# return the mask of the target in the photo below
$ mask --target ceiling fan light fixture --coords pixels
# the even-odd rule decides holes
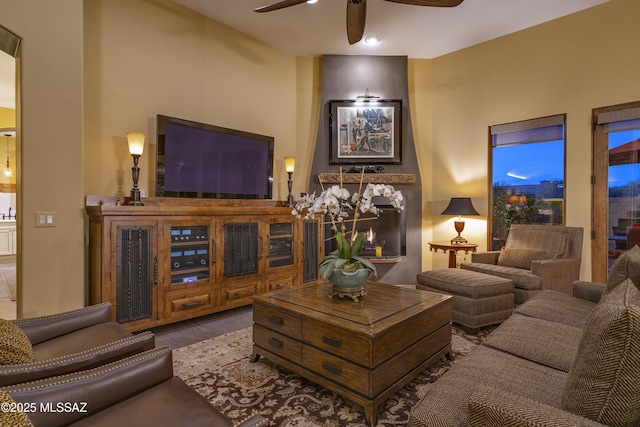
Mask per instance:
[[[367,45],[374,46],[378,44],[379,44],[380,40],[377,37],[373,36],[369,36],[365,38],[365,42]]]

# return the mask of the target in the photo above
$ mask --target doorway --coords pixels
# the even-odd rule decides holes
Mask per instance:
[[[640,102],[629,103],[596,109],[593,112],[594,127],[593,142],[593,169],[592,228],[593,232],[592,255],[592,280],[598,282],[606,282],[612,263],[625,251],[636,245],[640,245]]]
[[[18,242],[19,225],[17,215],[19,202],[18,179],[18,163],[19,119],[17,98],[19,91],[18,77],[20,38],[4,28],[0,26],[0,157],[2,169],[0,173],[0,318],[9,319],[17,319],[20,290],[18,268],[19,253]]]

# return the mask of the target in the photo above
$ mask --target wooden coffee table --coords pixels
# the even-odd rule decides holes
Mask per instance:
[[[378,407],[394,393],[443,356],[451,357],[451,335],[452,299],[448,295],[377,283],[369,282],[365,285],[366,297],[360,302],[329,297],[332,285],[328,282],[256,296],[253,302],[253,363],[263,356],[290,370],[339,394],[364,408],[366,418],[371,426],[375,425]]]

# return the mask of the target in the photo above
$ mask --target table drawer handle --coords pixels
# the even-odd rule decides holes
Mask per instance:
[[[279,317],[275,316],[269,316],[268,319],[269,322],[276,325],[282,325],[283,323],[283,319]]]
[[[273,347],[279,349],[281,349],[283,345],[280,341],[272,337],[268,339],[268,344]]]
[[[340,340],[323,335],[322,338],[322,342],[331,346],[338,348],[341,346],[341,342]]]
[[[322,365],[323,369],[335,375],[340,375],[340,368],[327,362],[323,362]]]

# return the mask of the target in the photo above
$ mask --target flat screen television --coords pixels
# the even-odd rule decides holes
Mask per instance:
[[[261,135],[157,114],[157,135],[156,196],[165,197],[236,199],[272,199],[274,137]]]

